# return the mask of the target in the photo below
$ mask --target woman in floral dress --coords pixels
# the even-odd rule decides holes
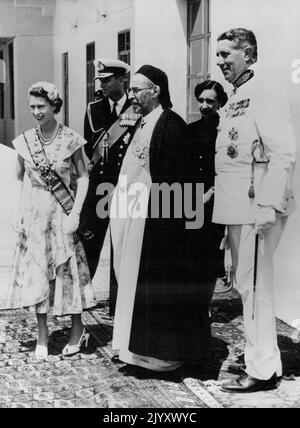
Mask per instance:
[[[79,352],[82,345],[87,345],[89,336],[86,332],[81,319],[82,311],[95,305],[95,301],[87,263],[82,243],[78,240],[79,217],[88,187],[88,177],[83,160],[82,149],[86,141],[73,131],[57,123],[55,116],[61,109],[62,103],[55,85],[45,82],[38,82],[29,89],[29,102],[31,111],[37,123],[36,127],[17,137],[13,142],[18,155],[15,177],[13,184],[13,226],[18,235],[17,246],[8,301],[8,308],[13,309],[25,307],[36,311],[39,330],[35,354],[38,359],[45,359],[48,355],[48,339],[47,316],[51,308],[54,316],[72,315],[72,326],[69,341],[62,353],[66,356]],[[32,154],[40,152],[47,157],[51,172],[57,173],[61,181],[70,190],[72,163],[75,168],[77,179],[77,192],[71,212],[67,215],[48,187],[42,175],[43,166],[36,163]]]

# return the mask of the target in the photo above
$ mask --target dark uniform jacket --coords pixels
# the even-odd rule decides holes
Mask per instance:
[[[212,219],[214,200],[213,196],[210,201],[205,204],[204,209],[204,224],[201,229],[190,232],[190,237],[189,241],[191,256],[191,271],[195,280],[200,283],[205,281],[214,280],[219,276],[224,276],[224,252],[219,250],[220,244],[224,236],[224,226],[213,224]],[[198,121],[193,123],[188,126],[189,142],[189,154],[190,162],[191,182],[196,183],[204,183],[204,192],[207,192],[215,184],[215,145],[218,132],[219,118],[219,114],[209,116],[206,121],[203,118]]]
[[[192,167],[192,177],[194,177],[195,181],[199,183],[204,183],[204,191],[206,192],[214,185],[215,177],[215,144],[218,132],[217,128],[219,124],[219,114],[211,115],[207,120],[201,119],[188,125],[189,140],[190,148],[190,156]]]
[[[94,233],[94,239],[84,242],[84,244],[87,258],[92,277],[95,273],[108,226],[109,219],[99,219],[96,212],[96,208],[100,198],[96,193],[98,185],[102,183],[110,183],[116,185],[123,160],[129,144],[124,144],[123,135],[109,150],[107,162],[99,161],[94,167],[90,175],[89,187],[87,197],[82,210],[82,218],[87,228]],[[103,130],[108,131],[114,122],[111,112],[110,104],[108,99],[103,99],[89,104],[85,118],[84,129],[84,136],[87,141],[85,148],[86,155],[91,159],[93,155],[93,147],[98,138]],[[131,105],[128,98],[121,112],[122,115]]]

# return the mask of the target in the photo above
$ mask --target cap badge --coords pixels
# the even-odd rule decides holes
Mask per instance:
[[[105,69],[105,65],[101,62],[99,61],[97,66],[98,72],[103,72]]]

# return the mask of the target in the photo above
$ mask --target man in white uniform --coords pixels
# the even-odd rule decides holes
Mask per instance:
[[[245,373],[237,379],[223,384],[222,390],[228,392],[251,392],[277,388],[277,377],[282,376],[282,365],[277,340],[273,295],[273,255],[285,227],[287,219],[293,208],[293,199],[291,184],[295,161],[295,145],[292,128],[289,119],[289,109],[286,94],[278,83],[257,69],[257,44],[255,36],[252,32],[244,29],[233,29],[219,36],[217,49],[218,65],[222,71],[226,80],[235,87],[221,118],[219,133],[216,145],[216,169],[214,222],[227,225],[229,242],[231,250],[238,290],[242,298],[244,309],[244,325],[246,338],[245,361]],[[258,233],[257,270],[255,268],[255,239]],[[254,294],[254,271],[256,271],[256,291]]]

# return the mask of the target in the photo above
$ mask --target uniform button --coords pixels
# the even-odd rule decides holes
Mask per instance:
[[[199,159],[203,159],[203,156],[199,156]]]
[[[119,166],[122,164],[119,162],[118,165]]]
[[[125,147],[122,145],[121,144],[120,149],[123,149]]]
[[[203,171],[202,167],[201,169],[200,167],[199,171]]]
[[[103,175],[105,173],[102,171],[100,171],[100,175]]]
[[[124,156],[121,154],[119,154],[119,157],[122,158]]]

